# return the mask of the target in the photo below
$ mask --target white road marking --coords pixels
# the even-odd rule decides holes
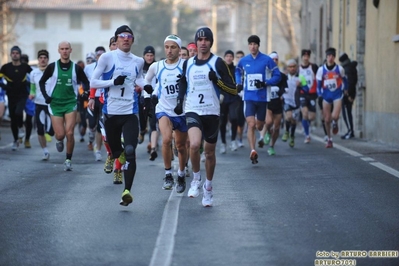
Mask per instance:
[[[357,152],[350,149],[344,147],[338,144],[334,143],[333,147],[338,149],[355,157],[361,157],[362,160],[370,163],[370,165],[374,166],[398,178],[399,178],[399,171],[396,170],[386,165],[379,162],[376,162],[373,158],[369,157],[363,157],[363,155]],[[321,138],[316,136],[312,136],[312,139],[314,139],[320,142],[324,143],[324,139]]]
[[[175,238],[178,222],[179,207],[183,194],[176,194],[174,190],[171,193],[164,210],[162,217],[161,225],[153,253],[151,259],[150,266],[170,266],[172,263],[172,259],[174,248]]]

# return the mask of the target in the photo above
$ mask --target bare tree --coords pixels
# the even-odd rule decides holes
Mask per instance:
[[[15,40],[14,31],[15,26],[18,20],[19,14],[12,12],[11,7],[18,8],[22,8],[23,6],[28,0],[0,0],[0,39],[1,43],[0,47],[1,59],[2,63],[6,62],[8,58],[8,44]]]
[[[283,36],[286,40],[289,45],[291,57],[294,57],[298,55],[298,44],[297,37],[295,33],[294,25],[293,20],[293,12],[298,12],[298,10],[294,11],[293,8],[292,1],[296,0],[278,0],[273,4],[276,9],[276,16],[278,24]]]

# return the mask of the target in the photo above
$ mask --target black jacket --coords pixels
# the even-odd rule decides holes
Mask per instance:
[[[348,59],[341,63],[341,66],[344,68],[346,76],[348,80],[348,96],[349,96],[353,99],[355,98],[356,94],[356,86],[358,79],[357,68],[356,68],[358,63],[355,61],[351,61]]]

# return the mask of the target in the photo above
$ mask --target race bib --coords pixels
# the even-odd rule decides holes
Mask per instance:
[[[257,90],[259,89],[255,87],[255,80],[259,80],[262,81],[263,79],[262,74],[247,74],[247,83],[248,85],[247,90],[252,90],[250,91]]]
[[[325,88],[331,91],[335,91],[337,88],[337,84],[336,79],[326,79],[325,81],[324,79],[324,84]]]

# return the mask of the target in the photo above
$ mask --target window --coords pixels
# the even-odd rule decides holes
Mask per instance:
[[[80,60],[84,60],[85,59],[83,53],[83,44],[81,43],[71,43],[72,52],[71,55],[71,60],[75,62],[75,63]]]
[[[37,29],[45,29],[47,25],[46,24],[46,13],[44,12],[38,12],[34,14],[34,28]]]
[[[111,28],[111,18],[110,14],[101,14],[101,29],[106,30]]]
[[[79,12],[73,12],[71,13],[70,14],[70,29],[81,29],[82,27],[82,14]]]
[[[34,52],[36,57],[38,51],[41,50],[45,49],[46,51],[47,49],[47,43],[43,42],[35,42],[34,45]]]

